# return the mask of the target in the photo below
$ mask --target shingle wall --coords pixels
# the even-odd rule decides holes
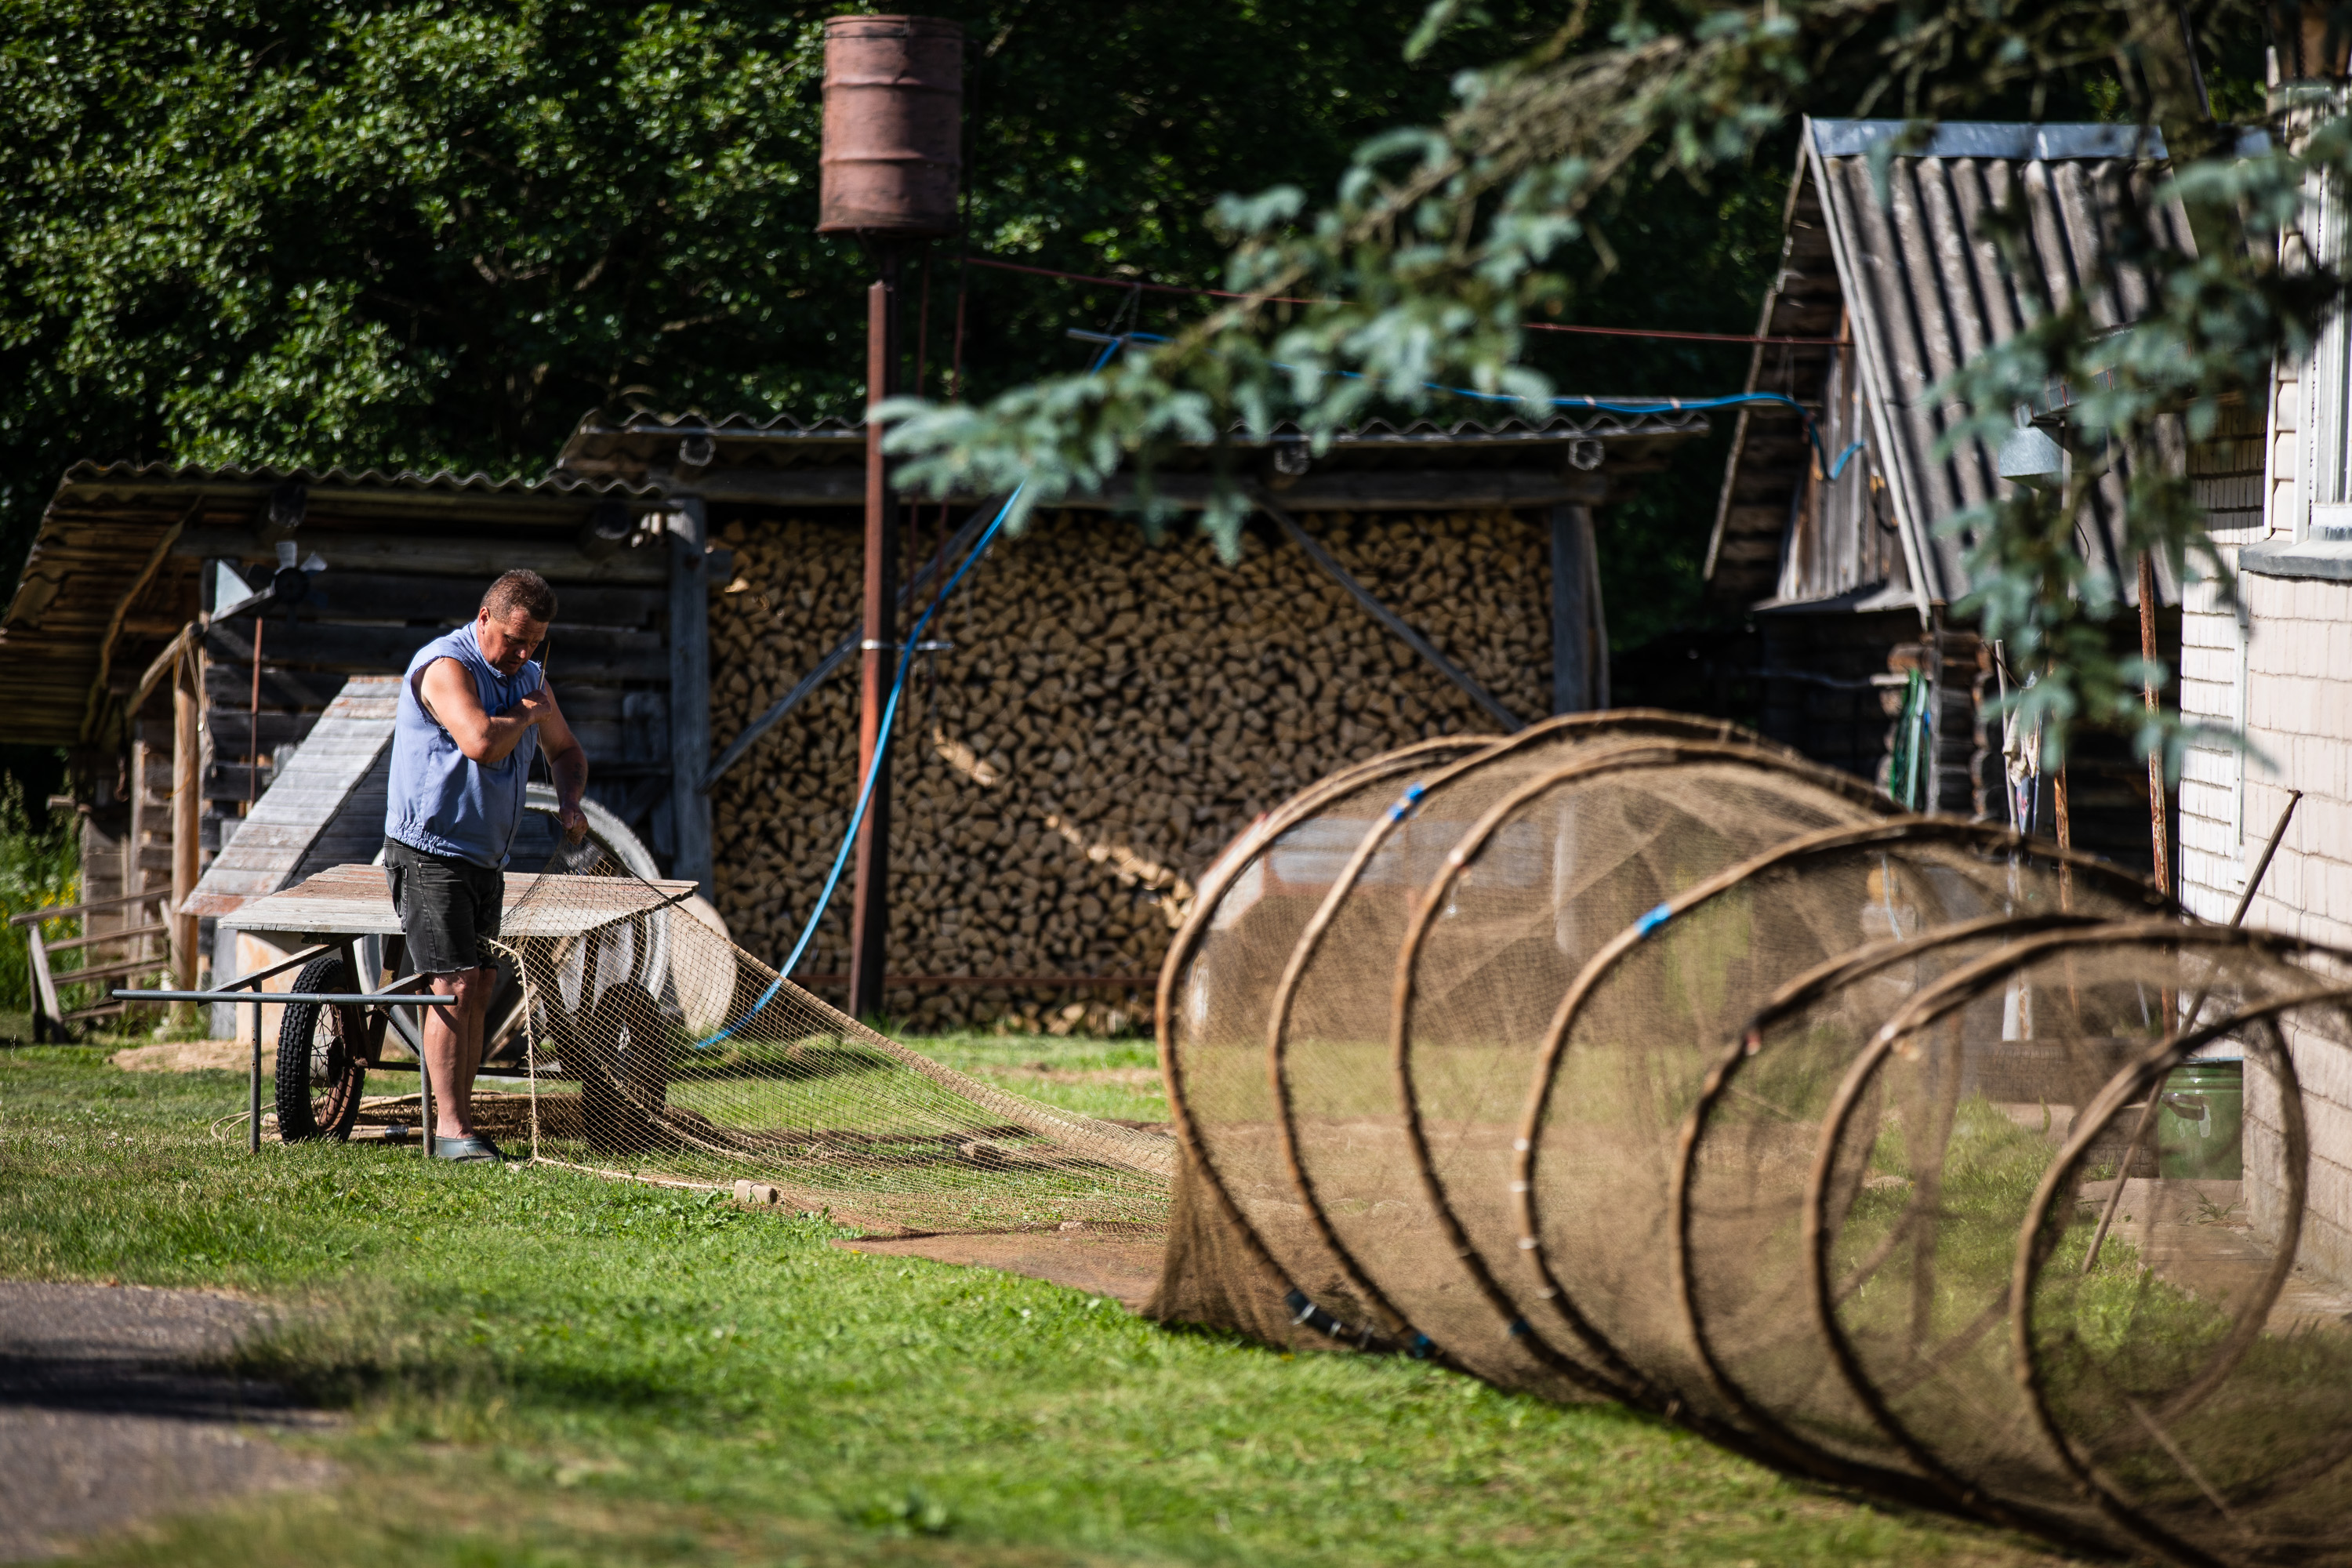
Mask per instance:
[[[2208,920],[2227,921],[2293,788],[2305,793],[2246,916],[2248,925],[2352,948],[2352,583],[2247,574],[2239,578],[2242,607],[2233,613],[2211,582],[2190,584],[2185,594],[2179,694],[2184,715],[2244,731],[2247,749],[2198,748],[2189,754],[2179,789],[2179,890],[2184,904]],[[2306,1264],[2352,1281],[2352,1055],[2304,1017],[2286,1035],[2301,1085],[2314,1157],[2301,1251]],[[2210,485],[2213,539],[2234,565],[2238,546],[2268,539],[2294,539],[2299,531],[2302,390],[2291,365],[2273,383],[2259,492],[2264,511],[2250,518],[2237,480]],[[2278,1094],[2258,1070],[2247,1080],[2245,1202],[2258,1229],[2275,1236],[2283,1220],[2282,1133]]]

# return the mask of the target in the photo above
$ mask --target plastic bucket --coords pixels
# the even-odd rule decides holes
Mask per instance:
[[[2168,1073],[2161,1096],[2157,1126],[2159,1175],[2165,1178],[2196,1180],[2238,1180],[2242,1174],[2243,1073],[2242,1061],[2193,1062]]]

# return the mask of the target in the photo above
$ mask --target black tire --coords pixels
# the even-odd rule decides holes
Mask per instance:
[[[658,1113],[665,1105],[677,1034],[648,991],[639,985],[625,983],[610,986],[597,1003],[583,1029],[576,1026],[572,1068],[580,1079],[583,1131],[590,1147],[602,1153],[630,1153],[673,1145],[675,1140],[660,1126]]]
[[[356,1006],[296,1002],[284,1007],[278,1049],[275,1100],[281,1142],[288,1143],[321,1140],[347,1141],[359,1111],[366,1073],[362,1014]],[[291,989],[296,993],[353,992],[356,988],[341,956],[316,959],[301,970]]]

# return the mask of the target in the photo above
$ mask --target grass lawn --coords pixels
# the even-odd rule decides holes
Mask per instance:
[[[184,1565],[500,1564],[1249,1563],[1253,1564],[2051,1563],[2032,1546],[1982,1529],[1892,1512],[1791,1483],[1616,1408],[1556,1408],[1415,1363],[1282,1353],[1216,1334],[1164,1330],[1076,1291],[982,1271],[841,1252],[822,1217],[745,1213],[711,1199],[537,1169],[423,1168],[413,1152],[349,1147],[267,1148],[257,1160],[206,1128],[244,1103],[236,1074],[123,1074],[90,1047],[0,1049],[0,1269],[17,1277],[230,1289],[293,1304],[289,1328],[248,1355],[249,1367],[348,1412],[338,1430],[299,1440],[333,1458],[343,1479],[327,1494],[270,1496],[90,1548],[86,1562]],[[940,1044],[940,1056],[1042,1099],[1141,1121],[1165,1114],[1139,1045],[977,1037]]]

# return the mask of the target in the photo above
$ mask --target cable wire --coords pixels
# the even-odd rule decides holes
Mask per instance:
[[[1709,409],[1759,404],[1785,405],[1798,414],[1829,481],[1835,481],[1864,443],[1857,438],[1832,461],[1820,435],[1815,416],[1795,398],[1780,393],[1749,392],[1706,398],[1671,398],[1643,400],[1610,400],[1589,396],[1562,396],[1541,400],[1559,408],[1578,407],[1631,416]],[[1418,384],[1423,390],[1483,402],[1520,405],[1530,400],[1507,394],[1491,393],[1423,382]],[[1131,331],[1110,338],[1105,354],[1123,342],[1170,342],[1170,338],[1155,333]],[[1341,370],[1324,372],[1345,379],[1370,380],[1363,373]],[[1277,362],[1268,362],[1275,369],[1296,372],[1299,367]],[[1072,332],[1092,342],[1098,334]]]

